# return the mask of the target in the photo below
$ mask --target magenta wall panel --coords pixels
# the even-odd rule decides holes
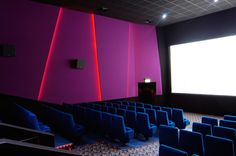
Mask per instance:
[[[58,30],[57,38],[55,40],[55,46],[48,69],[48,73],[45,81],[45,85],[44,92],[42,98],[43,101],[58,103],[66,102],[71,103],[93,101],[97,101],[96,79],[94,58],[93,53],[92,42],[91,19],[89,14],[71,10],[63,9],[62,13],[61,20]],[[85,65],[84,69],[74,69],[70,67],[69,61],[73,59],[82,59],[85,61]]]
[[[0,44],[11,44],[16,46],[16,57],[8,58],[4,57],[0,57],[0,93],[24,97],[34,99],[38,98],[37,97],[46,59],[49,48],[50,43],[55,25],[57,15],[59,9],[56,7],[45,5],[37,4],[33,2],[26,0],[1,0],[0,9],[0,18],[1,22],[0,27]]]
[[[157,95],[161,95],[162,93],[161,73],[160,64],[159,54],[156,35],[156,30],[154,26],[153,26],[134,24],[133,29],[134,45],[135,65],[135,79],[136,83],[141,82],[143,81],[145,77],[151,78],[152,82],[156,82],[157,94]],[[137,89],[136,92],[137,94]]]
[[[48,60],[48,67],[46,71],[40,100],[55,103],[60,103],[64,102],[73,103],[97,101],[99,93],[97,88],[98,84],[98,78],[96,68],[96,63],[93,36],[96,36],[96,41],[98,60],[98,66],[101,88],[102,100],[122,98],[137,96],[137,86],[138,82],[143,81],[144,77],[150,77],[153,81],[157,82],[157,94],[162,94],[161,77],[159,55],[155,27],[148,25],[141,25],[101,16],[95,15],[95,26],[96,34],[93,33],[91,14],[71,10],[63,8],[61,12],[60,21],[57,26],[58,30],[53,34],[57,20],[59,8],[47,5],[25,0],[20,1],[16,0],[2,0],[0,7],[0,17],[1,21],[0,30],[0,43],[6,43],[16,45],[16,57],[10,58],[0,57],[0,93],[24,97],[33,99],[37,99],[46,62],[53,35],[55,35],[50,57]],[[83,69],[72,69],[69,62],[74,59],[84,59],[85,65]]]
[[[126,97],[127,81],[127,66],[128,58],[129,28],[129,23],[124,21],[114,19],[101,16],[95,16],[96,29],[99,64],[101,83],[102,94],[103,100],[111,99],[120,98]]]

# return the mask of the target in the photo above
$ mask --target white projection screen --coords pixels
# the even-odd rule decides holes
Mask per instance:
[[[204,94],[211,95],[219,95],[236,96],[236,36],[229,36],[225,37],[213,39],[194,42],[170,46],[170,54],[171,76],[171,92],[174,93]]]

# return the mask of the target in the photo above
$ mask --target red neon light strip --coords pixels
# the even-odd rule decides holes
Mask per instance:
[[[127,68],[127,97],[129,97],[130,83],[130,62],[131,48],[131,24],[129,24],[128,35],[128,53]]]
[[[94,14],[91,14],[91,21],[92,37],[93,49],[95,61],[96,78],[97,85],[97,89],[98,95],[97,94],[98,101],[101,101],[102,99],[101,89],[100,78],[99,67],[98,60],[98,56],[97,45],[96,36],[95,23]]]
[[[63,8],[60,8],[59,11],[57,18],[56,23],[54,30],[52,39],[51,41],[49,50],[48,55],[47,57],[45,66],[43,74],[41,83],[39,91],[38,98],[36,99],[41,100],[42,100],[43,93],[45,85],[46,75],[47,75],[48,67],[52,56],[53,50],[54,52],[55,43],[55,39],[57,35],[59,24],[61,20],[62,14],[62,12]]]

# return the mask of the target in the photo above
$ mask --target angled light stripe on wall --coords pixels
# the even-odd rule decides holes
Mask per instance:
[[[93,49],[95,64],[96,78],[97,90],[98,94],[97,97],[98,101],[101,101],[102,99],[101,87],[100,78],[99,66],[98,59],[98,52],[97,47],[96,34],[95,23],[94,14],[91,14],[90,17],[91,21],[92,37],[92,41]]]
[[[51,41],[49,50],[48,55],[46,61],[45,67],[43,73],[42,79],[39,91],[38,98],[36,99],[41,100],[42,100],[45,84],[46,79],[47,75],[48,69],[52,55],[53,52],[55,47],[55,39],[57,35],[59,26],[60,24],[60,22],[62,18],[63,8],[60,8],[58,14],[55,27],[54,29],[53,36]]]

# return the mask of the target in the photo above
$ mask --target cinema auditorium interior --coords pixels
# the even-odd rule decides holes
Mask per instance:
[[[0,151],[1,156],[141,156],[236,156],[236,0],[0,0]]]

